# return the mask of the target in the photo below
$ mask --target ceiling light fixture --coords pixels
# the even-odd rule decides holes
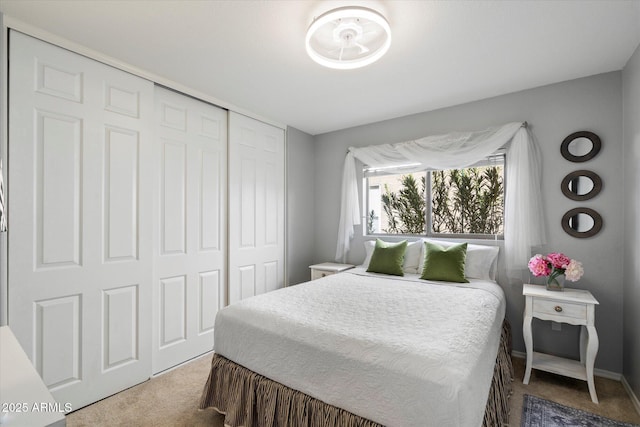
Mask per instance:
[[[388,22],[381,14],[371,9],[360,7],[341,7],[327,12],[315,19],[308,29],[305,41],[307,53],[315,62],[327,67],[337,69],[351,69],[363,67],[380,59],[389,49],[391,42],[391,30]]]

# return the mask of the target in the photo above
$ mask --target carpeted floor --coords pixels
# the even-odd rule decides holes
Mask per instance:
[[[510,404],[511,408],[509,425],[513,427],[520,427],[524,394],[536,396],[559,403],[563,405],[597,414],[609,418],[630,423],[640,424],[640,415],[636,411],[631,400],[620,382],[595,376],[596,389],[600,403],[595,405],[591,400],[586,382],[533,369],[528,386],[522,383],[525,367],[525,360],[520,358],[513,358],[515,374],[513,386],[513,393]]]
[[[202,411],[198,409],[201,394],[209,373],[211,355],[207,355],[131,388],[67,415],[67,427],[85,426],[90,427],[124,426],[131,427],[173,427],[223,427],[223,417],[211,409]]]
[[[206,356],[82,409],[67,415],[67,427],[84,426],[185,426],[193,427],[200,426],[223,427],[223,418],[210,409],[202,411],[197,409],[201,393],[207,378],[211,356]],[[631,423],[640,424],[640,417],[620,382],[596,377],[596,387],[601,404],[595,404],[591,402],[586,382],[533,370],[529,385],[523,385],[524,359],[514,358],[515,378],[511,407],[510,426],[519,427],[520,423],[524,394],[534,395],[572,407],[595,413],[605,417]]]

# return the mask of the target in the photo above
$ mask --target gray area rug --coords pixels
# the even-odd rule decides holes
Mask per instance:
[[[569,407],[547,400],[538,397],[524,394],[524,398],[521,422],[521,427],[640,427],[639,425],[621,422],[613,420],[581,410]]]

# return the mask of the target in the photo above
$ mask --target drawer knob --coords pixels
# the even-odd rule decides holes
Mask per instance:
[[[554,308],[556,312],[562,312],[563,310],[561,306],[555,306]]]

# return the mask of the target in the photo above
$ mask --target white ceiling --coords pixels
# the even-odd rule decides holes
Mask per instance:
[[[458,104],[566,80],[622,69],[640,42],[640,1],[348,1],[146,1],[84,0],[0,0],[0,10],[7,16],[39,28],[262,116],[295,127],[312,135]],[[304,47],[305,32],[312,19],[330,9],[348,4],[365,6],[378,10],[386,16],[392,28],[392,45],[386,56],[366,68],[346,71],[325,69],[307,57]]]

